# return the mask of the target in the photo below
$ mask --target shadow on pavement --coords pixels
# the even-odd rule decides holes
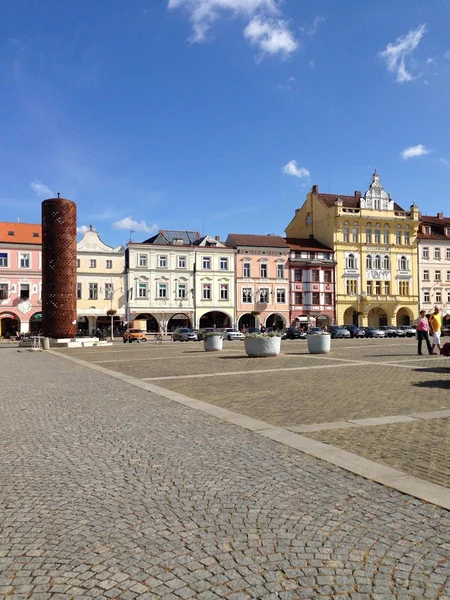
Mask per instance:
[[[433,388],[450,389],[450,380],[434,380],[430,381],[425,381],[412,384],[416,387],[429,388]]]

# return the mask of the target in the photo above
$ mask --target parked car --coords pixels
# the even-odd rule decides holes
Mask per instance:
[[[351,338],[364,338],[365,333],[363,329],[355,325],[345,325],[344,328],[348,330]]]
[[[397,332],[395,328],[391,326],[382,326],[378,327],[379,330],[384,332],[385,333],[385,337],[397,337]]]
[[[260,333],[260,329],[255,327],[252,327],[247,330],[247,333]]]
[[[143,330],[137,329],[129,329],[131,330],[126,330],[123,334],[123,343],[127,342],[132,343],[134,340],[138,343],[147,341],[146,334]]]
[[[416,333],[416,328],[410,325],[405,325],[398,328],[403,331],[407,337],[414,337]]]
[[[396,336],[399,337],[406,337],[406,333],[401,327],[397,326],[392,326],[392,327],[396,332]]]
[[[441,328],[441,335],[442,337],[446,336],[450,336],[450,326],[448,325],[443,325]]]
[[[328,333],[319,327],[312,327],[308,329],[307,334],[323,334]]]
[[[367,327],[365,331],[365,337],[368,338],[382,338],[386,337],[386,335],[384,331],[379,328],[373,327]]]
[[[214,329],[216,328],[207,327],[209,328],[204,328],[197,331],[197,337],[198,341],[204,340],[205,333],[209,333],[217,331]]]
[[[333,339],[344,338],[350,338],[351,336],[350,332],[345,328],[343,327],[333,325],[335,326],[329,326],[329,333],[331,334],[331,338]]]
[[[304,339],[308,338],[306,333],[303,329],[299,329],[294,327],[288,327],[282,336],[282,339]]]
[[[198,341],[197,333],[191,329],[187,328],[177,328],[172,334],[172,339],[174,342],[177,341],[183,342],[184,341],[188,342],[189,341]]]
[[[219,331],[223,334],[223,338],[229,341],[234,340],[243,340],[245,336],[241,332],[234,328],[223,328]]]

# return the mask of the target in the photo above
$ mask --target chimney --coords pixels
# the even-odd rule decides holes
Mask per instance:
[[[437,218],[442,219],[444,218],[443,212],[439,212],[438,214],[437,212]]]
[[[357,198],[361,198],[361,191],[356,190],[354,193],[354,196]]]
[[[319,189],[317,184],[313,185],[311,190],[313,194],[314,193],[318,193]]]
[[[221,236],[217,235],[216,234],[215,239],[218,243],[219,242],[221,241],[220,238],[220,237]]]

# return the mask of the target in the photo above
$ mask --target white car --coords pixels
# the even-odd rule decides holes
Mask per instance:
[[[229,341],[234,340],[243,340],[245,335],[236,329],[232,328],[224,328],[219,331],[223,334],[223,339],[225,339]]]

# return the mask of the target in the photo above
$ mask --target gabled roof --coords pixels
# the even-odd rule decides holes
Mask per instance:
[[[286,249],[290,248],[283,237],[275,235],[234,234],[232,233],[228,235],[225,245],[229,247],[236,248],[239,246],[275,248]]]
[[[434,216],[420,215],[418,220],[426,224],[435,225],[450,226],[450,217],[438,216]]]
[[[440,240],[450,242],[450,236],[447,236],[444,229],[450,227],[450,217],[444,217],[442,213],[440,213],[434,217],[433,216],[421,215],[419,216],[419,220],[422,224],[431,228],[431,233],[428,234],[423,231],[423,227],[421,227],[422,231],[419,231],[418,236],[419,239]]]
[[[306,251],[311,250],[316,251],[321,250],[328,253],[332,253],[335,251],[313,238],[285,238],[286,242],[291,250]]]
[[[360,208],[361,195],[348,196],[333,194],[326,194],[317,192],[313,192],[316,197],[326,206],[329,208],[333,207],[338,199],[343,201],[343,207],[352,208]],[[396,203],[394,201],[394,210],[397,211],[404,212],[404,209]]]
[[[40,224],[34,224],[11,222],[0,222],[0,242],[8,243],[29,244],[42,245],[42,228]]]
[[[146,244],[173,245],[174,240],[182,240],[183,244],[181,245],[191,245],[197,240],[201,238],[200,233],[195,231],[179,230],[160,230],[157,234],[141,243]]]
[[[218,240],[208,235],[205,235],[194,241],[193,244],[200,247],[225,247],[225,245]]]

